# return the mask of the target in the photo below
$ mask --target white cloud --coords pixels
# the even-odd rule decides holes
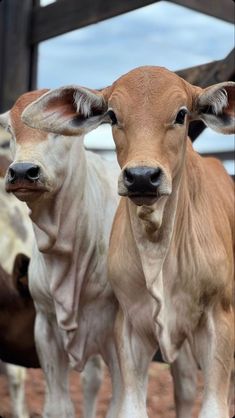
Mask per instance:
[[[165,66],[173,70],[198,65],[213,60],[223,58],[234,45],[233,25],[163,1],[137,10],[87,27],[47,41],[41,44],[39,50],[39,87],[48,86],[53,87],[74,82],[92,87],[97,87],[111,83],[115,78],[137,66],[149,64]]]

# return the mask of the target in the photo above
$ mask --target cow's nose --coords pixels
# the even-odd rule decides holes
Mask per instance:
[[[14,163],[9,167],[8,174],[7,178],[8,182],[13,183],[16,181],[21,180],[25,180],[31,182],[35,182],[39,180],[40,172],[40,167],[37,165],[30,163]]]
[[[162,172],[160,168],[155,168],[144,166],[137,166],[139,167],[126,168],[123,175],[124,183],[128,191],[136,194],[151,193],[156,193],[157,189],[160,184],[160,178]]]

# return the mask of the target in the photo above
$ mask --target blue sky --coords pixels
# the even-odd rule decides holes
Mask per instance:
[[[121,75],[135,67],[142,65],[157,65],[164,66],[172,70],[176,70],[202,64],[210,61],[224,58],[234,46],[234,30],[233,25],[222,21],[167,2],[160,2],[79,30],[74,31],[41,43],[39,49],[39,63],[38,88],[47,87],[52,88],[72,83],[94,88],[102,87],[111,83]],[[235,139],[231,136],[221,136],[207,129],[197,141],[195,147],[201,151],[212,149],[233,149]],[[89,135],[88,142],[90,146],[105,147],[113,147],[110,131],[107,127]],[[52,1],[42,0],[43,5]],[[233,167],[230,163],[229,171],[233,171]]]

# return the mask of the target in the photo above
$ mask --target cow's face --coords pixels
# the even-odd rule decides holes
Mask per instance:
[[[21,119],[21,115],[26,106],[42,95],[46,90],[42,91],[26,93],[19,98],[11,110],[3,115],[0,115],[0,124],[4,125],[11,135],[11,148],[13,160],[8,169],[6,175],[6,190],[13,193],[21,200],[28,202],[34,201],[36,199],[41,199],[52,193],[56,192],[63,182],[66,160],[68,154],[69,142],[68,138],[58,137],[58,135],[40,130],[31,128],[24,124]]]
[[[112,120],[113,135],[117,151],[117,157],[122,170],[119,180],[118,191],[120,195],[127,196],[138,205],[151,205],[160,197],[169,195],[172,190],[172,181],[181,166],[185,150],[188,125],[188,117],[192,104],[192,95],[188,94],[186,83],[174,74],[162,69],[141,68],[127,74],[115,83],[108,101],[108,112]]]
[[[140,67],[130,72],[119,79],[111,86],[99,91],[93,91],[79,87],[72,87],[73,94],[70,94],[70,104],[68,98],[71,87],[66,87],[49,92],[26,109],[24,113],[24,121],[31,126],[41,129],[67,135],[73,135],[85,128],[92,129],[101,123],[107,122],[111,124],[117,151],[117,157],[122,171],[120,175],[118,189],[119,194],[128,197],[137,205],[151,205],[164,196],[169,196],[172,192],[174,182],[180,177],[185,158],[186,142],[189,121],[193,119],[202,119],[207,125],[220,132],[227,133],[234,133],[234,95],[235,83],[229,82],[218,84],[203,90],[188,83],[173,73],[163,68],[157,67]],[[63,96],[63,105],[60,103]]]

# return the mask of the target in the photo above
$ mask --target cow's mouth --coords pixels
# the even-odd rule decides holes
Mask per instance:
[[[144,206],[142,205],[149,206],[150,206],[154,204],[160,197],[160,195],[155,193],[156,194],[147,194],[145,193],[141,194],[133,193],[129,193],[128,196],[131,200],[132,202],[138,206]]]
[[[38,183],[26,184],[23,182],[19,182],[15,183],[12,184],[7,182],[6,186],[6,191],[9,193],[14,193],[15,196],[22,201],[38,197],[39,195],[48,191],[48,188],[42,184]]]

